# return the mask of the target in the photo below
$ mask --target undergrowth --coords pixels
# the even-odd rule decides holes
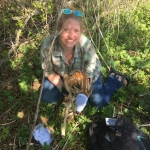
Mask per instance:
[[[41,103],[36,124],[42,122],[51,130],[53,137],[53,141],[50,146],[50,148],[47,146],[42,147],[38,142],[32,139],[31,146],[31,150],[43,149],[72,150],[90,150],[90,146],[88,136],[88,125],[94,120],[98,120],[107,117],[112,117],[114,112],[123,114],[127,117],[139,127],[142,124],[150,123],[150,103],[149,99],[150,95],[150,37],[150,1],[141,0],[133,1],[114,1],[110,0],[106,1],[87,0],[86,2],[76,2],[75,4],[77,8],[83,11],[85,15],[83,19],[86,27],[84,34],[90,38],[96,49],[98,55],[101,61],[101,71],[104,81],[109,73],[109,67],[112,67],[127,75],[130,80],[130,85],[127,87],[122,87],[112,98],[110,103],[105,107],[97,111],[88,104],[82,114],[67,122],[67,133],[65,138],[62,138],[60,129],[63,122],[64,112],[64,104],[51,104]],[[3,150],[11,149],[22,150],[26,149],[37,106],[42,77],[42,71],[39,56],[39,48],[41,43],[45,37],[51,34],[55,31],[55,26],[57,14],[62,5],[62,1],[45,0],[41,2],[35,0],[29,3],[20,1],[10,2],[7,0],[0,4],[1,14],[0,18],[2,22],[0,25],[1,29],[0,34],[0,58],[1,56],[0,65],[0,134],[0,149]],[[150,127],[146,126],[141,128],[146,134],[150,135]]]

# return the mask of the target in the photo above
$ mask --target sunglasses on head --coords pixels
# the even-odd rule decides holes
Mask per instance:
[[[74,13],[75,15],[79,17],[83,17],[83,13],[81,11],[75,10],[66,9],[62,9],[61,12],[65,14],[69,14]]]

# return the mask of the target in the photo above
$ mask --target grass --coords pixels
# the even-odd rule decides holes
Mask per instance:
[[[91,40],[95,47],[102,64],[101,70],[104,81],[109,72],[107,71],[111,66],[124,73],[127,74],[130,79],[130,84],[128,88],[124,87],[122,88],[113,96],[111,101],[108,106],[98,111],[97,111],[88,104],[82,114],[73,119],[71,117],[67,126],[67,133],[66,138],[62,138],[60,131],[64,115],[64,104],[52,104],[40,103],[40,107],[36,124],[42,122],[51,130],[54,139],[50,146],[50,148],[46,146],[42,147],[39,143],[32,139],[31,144],[31,149],[34,150],[40,149],[71,150],[86,150],[90,149],[88,134],[88,125],[93,121],[102,118],[112,116],[115,108],[115,112],[123,114],[139,127],[142,124],[149,123],[150,117],[150,112],[149,108],[150,104],[149,100],[150,90],[150,55],[149,51],[150,44],[149,40],[150,36],[150,32],[149,1],[127,1],[123,3],[119,1],[108,1],[91,1],[75,3],[77,7],[81,8],[85,15],[84,19],[85,25],[87,28],[84,32]],[[15,9],[15,2],[7,3],[7,0],[6,3],[0,6],[2,10],[1,20],[3,20],[0,35],[1,58],[0,63],[0,134],[0,140],[1,142],[0,149],[4,150],[11,149],[22,150],[26,149],[27,144],[33,123],[38,100],[42,77],[42,71],[39,56],[39,46],[44,37],[50,34],[54,31],[53,23],[55,23],[57,10],[54,5],[53,1],[49,1],[50,4],[44,3],[42,5],[37,1],[28,5],[31,8],[35,8],[40,12],[39,15],[32,16],[25,25],[21,23],[21,18],[19,22],[11,20],[12,16],[12,10],[19,16],[25,16],[24,12],[19,9]],[[150,136],[150,128],[149,126],[140,128]],[[17,46],[13,50],[13,44]],[[44,11],[42,8],[48,6]],[[17,39],[17,34],[18,33],[19,39]],[[50,20],[48,27],[48,20]]]

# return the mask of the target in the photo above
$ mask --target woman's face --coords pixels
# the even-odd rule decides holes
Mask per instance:
[[[78,21],[74,19],[70,18],[68,19],[64,22],[61,31],[63,28],[63,30],[60,34],[59,36],[61,45],[64,50],[67,49],[73,49],[74,47],[78,42],[80,38],[81,33],[81,29],[79,21]]]

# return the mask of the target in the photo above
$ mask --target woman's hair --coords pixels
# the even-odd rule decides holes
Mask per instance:
[[[76,20],[80,23],[81,31],[82,33],[84,26],[83,28],[83,24],[82,17],[76,16],[73,11],[71,14],[63,14],[61,11],[58,16],[57,25],[57,30],[58,32],[61,31],[63,24],[65,21],[71,18],[71,19],[75,19]]]

